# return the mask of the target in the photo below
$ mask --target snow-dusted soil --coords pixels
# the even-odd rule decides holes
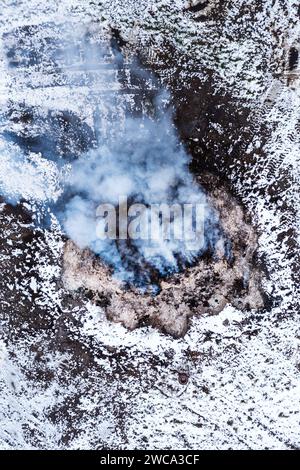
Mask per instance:
[[[289,48],[300,48],[300,14],[297,1],[212,1],[208,8],[195,12],[188,9],[191,2],[164,0],[134,2],[129,0],[89,2],[81,0],[15,1],[3,0],[0,13],[0,105],[0,183],[1,195],[9,193],[12,201],[21,197],[23,202],[13,207],[1,201],[0,222],[0,311],[1,315],[0,370],[0,445],[2,449],[38,448],[89,449],[114,448],[135,449],[294,449],[300,447],[300,393],[299,254],[299,123],[300,99],[298,69],[290,66]],[[154,71],[171,92],[176,110],[176,125],[193,158],[192,167],[196,173],[208,172],[222,179],[248,213],[259,236],[258,258],[268,272],[263,287],[270,301],[264,311],[242,312],[228,304],[218,316],[194,316],[184,337],[177,340],[147,326],[131,331],[107,320],[101,306],[94,305],[79,292],[75,295],[68,292],[61,281],[64,238],[51,210],[44,215],[44,201],[57,198],[61,174],[68,171],[68,161],[74,153],[84,151],[95,139],[95,121],[106,112],[111,93],[117,93],[116,113],[120,114],[141,102],[139,86],[123,79],[121,84],[114,70],[104,64],[101,70],[82,70],[79,62],[69,64],[65,53],[59,67],[53,57],[75,37],[80,39],[86,30],[105,38],[110,27],[119,30],[125,50],[137,52],[145,67]],[[36,228],[38,218],[48,219],[47,229]],[[50,159],[54,149],[61,157],[60,164]],[[27,158],[17,153],[20,146],[27,149]],[[155,87],[154,83],[144,83],[144,91]]]

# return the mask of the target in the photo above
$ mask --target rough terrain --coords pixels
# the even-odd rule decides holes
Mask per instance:
[[[294,449],[300,446],[299,357],[299,86],[297,53],[300,36],[300,12],[297,2],[284,0],[210,2],[202,9],[197,2],[163,0],[135,2],[123,1],[84,2],[80,0],[42,2],[38,0],[12,2],[5,0],[0,15],[1,48],[0,61],[1,134],[0,139],[0,188],[3,195],[9,187],[21,202],[1,200],[0,303],[1,324],[0,421],[0,448],[161,449]],[[251,236],[245,241],[252,267],[262,273],[262,286],[252,285],[250,308],[241,309],[237,301],[246,302],[247,293],[231,292],[216,313],[193,305],[193,316],[174,335],[187,331],[183,337],[174,337],[154,328],[143,318],[132,318],[140,326],[132,331],[108,318],[106,299],[100,297],[96,303],[86,291],[71,292],[64,283],[63,259],[68,243],[51,211],[44,214],[44,201],[59,194],[59,175],[66,170],[75,153],[82,153],[97,140],[96,124],[106,112],[111,89],[119,91],[115,110],[119,115],[146,102],[156,86],[156,82],[141,84],[130,72],[130,62],[135,55],[169,89],[176,112],[175,124],[192,157],[191,168],[209,193],[219,201],[234,201],[233,212],[243,214],[244,232],[235,225],[237,250],[241,249],[241,236],[248,232]],[[87,30],[101,41],[113,37],[129,59],[117,73],[106,64],[98,70],[67,63],[64,53],[58,68],[56,51],[67,49],[61,38],[76,29],[79,43]],[[221,285],[234,285],[241,273],[234,274],[227,268],[221,270]],[[16,164],[14,157],[20,147],[27,153],[27,159]],[[60,164],[52,160],[53,148],[60,157]],[[80,276],[81,287],[91,288]]]

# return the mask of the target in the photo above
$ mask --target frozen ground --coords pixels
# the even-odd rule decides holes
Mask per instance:
[[[300,47],[300,14],[297,1],[243,1],[209,2],[210,7],[198,12],[187,11],[189,1],[98,1],[4,1],[0,14],[2,43],[0,61],[1,138],[0,183],[1,193],[9,191],[27,201],[15,207],[1,203],[0,264],[1,360],[0,379],[0,445],[2,449],[38,448],[95,449],[107,448],[146,449],[294,449],[300,446],[300,393],[299,254],[299,82],[297,64],[290,64],[290,49]],[[84,148],[93,138],[94,109],[90,105],[93,95],[105,113],[105,99],[113,87],[121,92],[117,108],[121,114],[126,106],[134,106],[139,90],[129,86],[122,89],[108,66],[105,76],[67,67],[65,61],[58,70],[50,60],[53,45],[69,27],[79,33],[85,28],[100,29],[105,36],[109,26],[118,29],[129,50],[137,50],[146,67],[155,71],[172,93],[177,111],[176,122],[181,136],[193,155],[195,171],[211,171],[225,182],[247,210],[259,235],[259,256],[268,273],[264,288],[271,301],[264,312],[242,312],[229,305],[217,316],[194,317],[185,336],[177,340],[147,326],[130,332],[120,325],[108,322],[100,306],[95,306],[81,295],[71,296],[61,284],[61,268],[64,240],[53,215],[50,229],[32,229],[32,219],[40,213],[39,204],[59,193],[58,177],[68,166],[58,166],[39,152],[40,139],[45,142],[47,129],[55,127],[55,138],[46,144],[68,157],[69,141]],[[38,137],[26,163],[15,162],[16,138],[27,145],[26,126]],[[79,142],[66,123],[75,120],[85,138]],[[34,59],[23,54],[27,50],[34,51]],[[24,108],[34,113],[24,118]],[[70,87],[78,75],[78,87]],[[10,128],[5,113],[10,113]],[[15,138],[4,139],[8,132]]]

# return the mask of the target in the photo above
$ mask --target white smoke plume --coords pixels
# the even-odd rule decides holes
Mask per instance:
[[[184,149],[180,144],[168,113],[156,120],[148,118],[126,118],[124,131],[113,141],[104,142],[77,161],[73,166],[68,183],[70,193],[75,195],[67,202],[63,218],[63,225],[68,235],[82,248],[88,247],[112,265],[120,277],[128,281],[134,280],[136,275],[135,267],[142,262],[146,271],[148,265],[163,274],[178,271],[182,265],[188,265],[205,250],[213,247],[215,238],[220,236],[217,226],[216,214],[209,208],[205,194],[194,181],[188,167],[189,159]],[[205,246],[201,238],[193,251],[186,248],[184,241],[171,239],[153,243],[143,240],[130,241],[130,247],[120,241],[102,240],[97,237],[96,224],[96,210],[98,205],[108,203],[117,206],[120,196],[127,196],[128,201],[139,202],[149,206],[156,204],[182,205],[189,204],[202,206],[205,211]],[[147,277],[145,271],[141,277]],[[132,265],[133,272],[129,271]],[[134,263],[133,257],[137,258]]]
[[[115,109],[119,91],[110,86],[111,73],[122,74],[124,59],[115,39],[110,62],[110,75],[103,73],[102,82],[111,92],[105,103],[108,132],[103,133],[100,125],[95,118],[95,134],[98,138],[97,145],[71,164],[71,169],[68,177],[61,178],[61,189],[62,195],[56,208],[57,214],[65,232],[79,247],[91,249],[112,267],[115,276],[128,283],[147,289],[157,285],[157,277],[167,275],[178,271],[193,263],[205,251],[213,252],[216,241],[223,238],[215,211],[209,206],[205,193],[194,180],[189,168],[189,156],[179,141],[172,119],[172,112],[166,109],[167,93],[162,89],[158,90],[152,104],[151,115],[140,112],[133,115],[128,110],[122,119]],[[117,207],[120,196],[126,196],[130,204],[137,203],[143,204],[148,208],[154,204],[180,205],[182,208],[185,204],[200,205],[203,209],[204,238],[199,236],[191,251],[184,241],[174,238],[152,241],[140,239],[120,240],[101,239],[97,235],[97,207],[101,204],[111,204]],[[108,57],[108,48],[103,48],[91,33],[85,34],[82,41],[76,33],[70,42],[71,44],[63,55],[60,50],[59,60],[69,70],[91,71],[95,69],[101,74],[101,66]],[[138,84],[150,82],[154,79],[136,61],[132,61],[130,72]],[[98,108],[103,96],[97,96],[95,109],[102,115]],[[95,100],[95,89],[88,99]],[[5,193],[9,198],[9,189],[5,188]],[[80,42],[80,50],[75,45]],[[173,220],[173,230],[177,223]],[[52,160],[58,159],[54,154]],[[73,93],[76,97],[76,86]]]

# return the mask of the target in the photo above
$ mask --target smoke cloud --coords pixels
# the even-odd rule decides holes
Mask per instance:
[[[166,109],[165,103],[168,99],[167,92],[161,88],[152,104],[151,115],[144,113],[133,114],[128,111],[121,118],[115,110],[118,91],[112,92],[106,102],[107,127],[111,132],[104,134],[95,118],[97,145],[71,164],[69,173],[60,172],[61,195],[55,209],[64,231],[80,248],[89,248],[112,268],[113,274],[123,281],[143,289],[156,288],[158,278],[178,271],[190,265],[206,251],[213,252],[216,243],[222,241],[222,234],[215,211],[209,205],[205,193],[195,181],[189,169],[190,158],[180,142],[173,123],[171,110]],[[156,240],[131,239],[123,240],[100,239],[97,235],[97,207],[101,204],[111,204],[117,208],[120,196],[126,196],[130,204],[137,203],[143,204],[148,208],[154,204],[183,205],[187,204],[200,205],[203,209],[204,237],[200,237],[193,246],[193,250],[189,249],[184,241],[172,238]],[[89,70],[99,66],[108,52],[99,47],[88,34],[81,43],[80,55],[73,46],[67,50],[67,58],[66,62],[71,69],[81,59],[80,70]],[[115,42],[110,67],[117,74],[123,67],[123,57]],[[134,61],[130,71],[137,81],[150,82],[153,78]],[[2,189],[9,198],[10,189],[2,185]],[[11,158],[20,162],[20,155]],[[107,78],[106,86],[110,89],[111,85]],[[95,93],[91,95],[90,100],[94,99]]]

